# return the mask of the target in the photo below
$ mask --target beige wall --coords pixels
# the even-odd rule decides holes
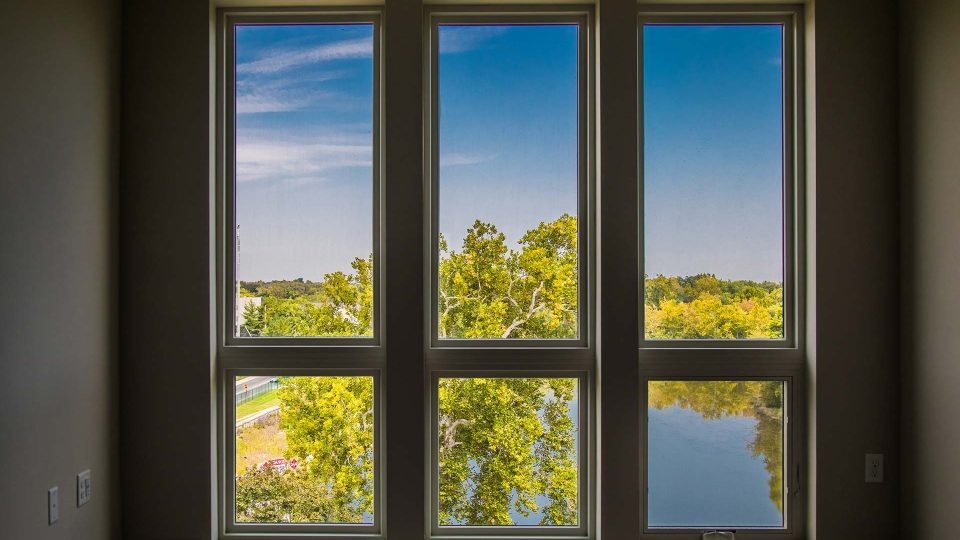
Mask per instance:
[[[931,539],[956,537],[957,510],[960,505],[960,468],[957,464],[960,446],[960,282],[960,110],[960,3],[955,0],[904,0],[901,11],[901,70],[903,215],[904,293],[905,323],[903,357],[903,451],[904,457],[903,538]]]
[[[898,539],[898,420],[899,322],[897,160],[897,53],[896,2],[892,0],[816,0],[815,145],[815,208],[811,209],[815,227],[815,308],[816,339],[811,348],[816,367],[815,426],[816,537],[820,540]],[[885,453],[885,483],[872,485],[864,482],[864,453]]]
[[[74,0],[55,2],[15,0],[3,2],[0,36],[0,242],[0,277],[3,314],[0,318],[0,471],[0,537],[12,540],[74,539],[106,539],[115,531],[117,433],[115,408],[114,285],[113,201],[117,155],[115,151],[119,64],[119,2],[108,0]],[[92,475],[92,500],[81,509],[76,506],[76,473],[89,467]],[[60,520],[52,526],[47,526],[47,488],[59,485]]]

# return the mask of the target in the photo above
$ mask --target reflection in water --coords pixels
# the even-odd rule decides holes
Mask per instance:
[[[708,526],[779,527],[783,525],[783,383],[779,381],[650,381],[649,386],[649,443],[650,485],[649,520],[651,526]]]

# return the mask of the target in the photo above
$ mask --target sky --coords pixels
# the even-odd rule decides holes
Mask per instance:
[[[728,278],[781,280],[781,34],[778,26],[694,27],[648,27],[644,33],[645,260],[647,274],[686,275],[707,272]],[[348,271],[351,259],[371,254],[373,243],[372,94],[373,74],[373,26],[362,24],[329,25],[240,26],[236,34],[237,220],[241,242],[237,276],[242,280],[321,279],[328,271]],[[445,25],[439,29],[439,229],[454,250],[459,248],[466,231],[477,218],[496,225],[514,246],[525,231],[577,209],[577,26],[571,25],[481,26]]]

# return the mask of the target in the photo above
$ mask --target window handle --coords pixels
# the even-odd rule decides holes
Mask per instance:
[[[702,534],[702,540],[735,540],[735,531],[707,531]]]

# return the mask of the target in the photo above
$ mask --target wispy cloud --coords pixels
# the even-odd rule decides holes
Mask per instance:
[[[508,31],[506,26],[452,26],[445,29],[441,28],[439,43],[439,54],[450,54],[467,52],[481,48],[488,39],[499,36]]]
[[[334,93],[317,90],[313,84],[338,78],[343,75],[338,72],[331,72],[306,79],[286,78],[267,81],[259,80],[241,80],[238,84],[236,104],[236,110],[238,114],[294,111],[304,109],[315,103],[324,99],[329,100],[338,96]]]
[[[258,59],[238,65],[237,72],[243,74],[264,74],[277,73],[298,66],[332,60],[364,58],[371,57],[373,50],[371,38],[361,38],[331,43],[307,48],[287,49],[281,49],[273,51]]]
[[[262,132],[254,134],[239,134],[236,153],[237,159],[236,173],[238,182],[269,181],[276,181],[280,180],[301,183],[322,181],[326,172],[336,169],[354,167],[370,167],[372,163],[372,147],[370,143],[358,141],[357,138],[345,133],[343,137],[331,136],[324,140],[301,138],[282,140]]]
[[[485,156],[451,152],[453,153],[443,153],[440,155],[439,164],[441,167],[474,165],[491,160],[495,156]]]

